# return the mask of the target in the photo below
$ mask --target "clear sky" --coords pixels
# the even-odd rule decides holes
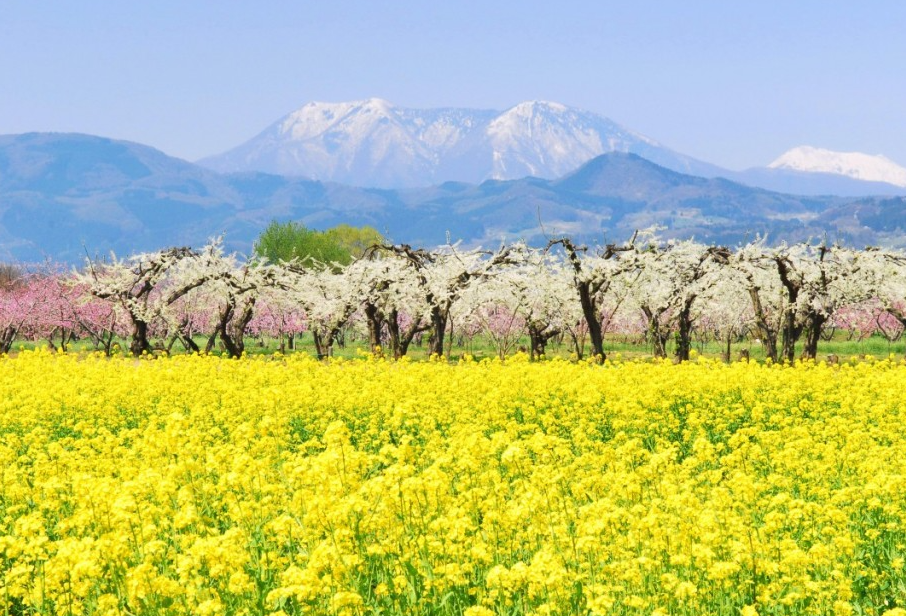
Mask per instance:
[[[401,106],[421,108],[451,106],[504,109],[524,100],[551,100],[597,112],[681,152],[734,169],[766,164],[791,146],[806,145],[884,155],[906,166],[906,2],[825,0],[499,1],[336,0],[310,1],[157,0],[145,2],[106,0],[0,0],[0,132],[73,131],[138,141],[189,160],[224,151],[252,137],[280,117],[310,101],[346,101],[378,96]]]

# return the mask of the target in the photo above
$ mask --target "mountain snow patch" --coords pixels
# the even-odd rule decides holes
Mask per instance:
[[[883,182],[906,188],[906,169],[882,155],[871,155],[858,152],[839,152],[808,146],[801,146],[789,150],[771,163],[769,168],[841,175],[865,181]]]

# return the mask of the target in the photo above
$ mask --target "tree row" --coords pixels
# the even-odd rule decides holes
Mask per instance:
[[[351,331],[367,339],[371,350],[399,358],[406,355],[416,339],[427,343],[429,353],[445,355],[451,336],[486,336],[502,356],[515,350],[522,339],[533,357],[543,357],[551,340],[567,340],[578,357],[606,358],[605,339],[612,334],[631,336],[648,345],[655,356],[666,356],[670,341],[677,361],[688,360],[696,335],[722,340],[728,358],[731,343],[746,337],[763,346],[765,356],[775,361],[794,361],[797,347],[805,358],[816,358],[819,342],[830,328],[846,328],[862,336],[877,332],[896,339],[906,326],[906,255],[896,250],[870,248],[859,250],[821,243],[769,246],[762,240],[731,248],[686,241],[665,241],[646,231],[621,243],[589,248],[560,237],[541,249],[514,242],[491,252],[451,245],[429,250],[385,243],[362,246],[345,262],[272,253],[245,258],[225,253],[219,240],[199,249],[175,248],[118,259],[90,260],[77,272],[46,267],[32,272],[13,267],[0,272],[0,352],[8,352],[16,340],[43,339],[64,347],[75,338],[86,339],[110,354],[117,340],[127,339],[129,351],[136,356],[153,351],[155,341],[171,350],[176,344],[193,353],[221,348],[233,358],[243,355],[249,337],[269,336],[288,346],[304,331],[312,336],[318,357],[330,357],[337,342]]]

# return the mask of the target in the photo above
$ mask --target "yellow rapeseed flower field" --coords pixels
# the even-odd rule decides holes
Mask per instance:
[[[322,363],[301,356],[228,360],[200,355],[135,361],[35,352],[0,358],[0,608],[3,614],[286,614],[422,614],[484,616],[500,614],[743,614],[904,614],[906,603],[906,364],[893,359],[832,366],[638,362],[595,365],[556,360],[531,364],[519,355],[504,362],[389,362],[367,359]]]

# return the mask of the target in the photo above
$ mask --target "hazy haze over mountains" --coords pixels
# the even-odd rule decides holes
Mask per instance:
[[[511,180],[487,180],[481,183],[447,182],[434,186],[406,189],[365,188],[254,172],[222,174],[167,155],[148,146],[87,135],[35,133],[0,137],[0,260],[42,261],[46,258],[71,262],[112,250],[121,255],[176,245],[200,246],[213,236],[224,233],[227,249],[248,253],[254,239],[271,220],[297,220],[316,229],[338,224],[373,225],[392,241],[432,247],[448,238],[491,247],[502,240],[523,239],[541,245],[551,236],[568,234],[580,242],[596,243],[628,236],[636,229],[660,224],[669,237],[695,237],[703,241],[732,244],[764,233],[773,241],[796,241],[824,235],[853,244],[905,244],[906,198],[803,197],[767,191],[718,178],[704,178],[678,173],[633,154],[614,152],[599,156],[553,181],[534,177]]]

